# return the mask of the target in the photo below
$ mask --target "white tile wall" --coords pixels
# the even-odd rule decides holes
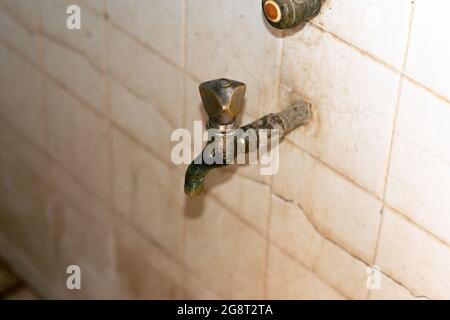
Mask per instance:
[[[450,143],[448,139],[450,132],[448,124],[450,120],[450,108],[448,104],[406,80],[403,86],[396,133],[392,152],[391,167],[387,187],[387,202],[402,212],[410,218],[450,244],[450,200],[448,196],[448,190],[450,190]]]
[[[281,50],[281,38],[268,30],[261,14],[261,1],[217,1],[187,0],[186,55],[186,71],[190,74],[203,81],[226,77],[247,83],[247,98],[245,112],[254,117],[263,115],[276,108]]]
[[[426,297],[433,299],[443,299],[448,298],[450,291],[450,248],[427,233],[390,210],[386,210],[385,214],[383,226],[381,230],[378,256],[376,262],[381,268],[385,272],[406,286],[413,292],[415,296]]]
[[[398,0],[394,1],[388,0],[327,0],[320,15],[312,22],[317,25],[357,48],[367,52],[371,54],[378,59],[401,71],[404,61],[404,56],[407,44],[412,6],[411,0]]]
[[[78,99],[101,112],[105,112],[106,84],[103,75],[98,68],[81,54],[72,50],[63,44],[44,38],[42,40],[44,49],[43,56],[43,62],[45,70],[55,79],[62,83],[68,90],[76,95]]]
[[[122,28],[134,37],[168,59],[172,62],[182,67],[184,60],[184,50],[182,46],[184,45],[184,0],[159,1],[157,0],[139,0],[135,1],[119,0],[109,0],[105,2],[108,15],[112,22]],[[128,19],[122,19],[125,15]]]
[[[123,85],[145,99],[161,112],[173,126],[179,126],[181,123],[182,109],[183,73],[177,68],[163,60],[153,52],[146,49],[141,45],[114,27],[108,26],[108,65],[109,73]],[[129,59],[130,52],[133,53],[133,58]]]
[[[321,236],[310,222],[305,214],[298,205],[286,201],[277,197],[273,196],[272,201],[270,228],[270,239],[278,246],[300,261],[308,268],[313,269],[325,239]]]
[[[389,149],[400,76],[339,40],[308,25],[300,33],[285,39],[284,60],[282,74],[283,106],[289,105],[300,97],[304,97],[313,104],[317,119],[308,132],[297,131],[292,136],[292,140],[373,193],[381,195],[383,187]]]
[[[51,155],[60,162],[62,166],[78,177],[90,190],[104,199],[108,199],[109,167],[108,142],[108,122],[96,115],[87,108],[83,107],[79,102],[59,88],[55,84],[48,83],[47,90],[48,123],[49,137],[49,147]],[[78,142],[83,140],[83,144]]]
[[[148,153],[141,147],[117,130],[113,130],[113,143],[112,194],[114,207],[132,223],[142,229],[164,248],[175,255],[180,255],[182,228],[182,205],[180,198],[183,188],[183,181],[181,176],[174,166],[169,166]]]
[[[415,11],[411,34],[411,41],[406,68],[407,75],[445,97],[450,100],[450,87],[448,84],[448,75],[450,71],[450,62],[448,58],[450,54],[450,45],[448,41],[442,40],[440,34],[449,28],[450,22],[447,18],[447,13],[450,8],[450,2],[443,0],[417,0],[415,3]]]
[[[42,82],[43,78],[40,73],[23,59],[19,57],[12,51],[5,46],[0,44],[0,66],[2,70],[0,74],[0,115],[16,126],[25,134],[41,147],[45,147],[45,119],[43,111],[43,91]]]
[[[333,239],[365,261],[370,261],[374,254],[380,217],[381,204],[378,200],[319,162],[306,153],[285,142],[280,148],[281,159],[280,164],[280,172],[274,177],[273,189],[275,193],[299,203],[316,226],[325,236]]]
[[[68,45],[77,50],[88,59],[90,63],[102,68],[105,68],[105,22],[100,15],[90,10],[85,10],[82,2],[78,0],[74,1],[70,0],[42,0],[42,31],[46,37],[54,39]],[[67,17],[66,10],[69,5],[78,5],[81,9],[81,30],[70,30],[65,27]]]
[[[52,235],[59,265],[62,271],[75,262],[82,270],[82,286],[83,294],[91,298],[99,297],[105,299],[119,298],[119,284],[115,264],[115,252],[112,219],[109,209],[78,184],[74,183],[72,179],[60,168],[56,166],[51,166],[51,181],[52,191],[47,202],[48,213],[54,224]],[[65,293],[66,298],[75,298],[81,295],[76,290],[72,291],[67,290],[65,281],[60,281],[59,291]]]
[[[273,246],[271,245],[269,255],[268,286],[267,293],[267,299],[285,299],[308,300],[320,299],[331,300],[342,300],[344,297],[314,274],[303,267],[294,260]]]
[[[37,23],[36,21],[38,21],[34,15],[28,15],[23,12],[23,17],[13,13],[15,9],[4,6],[0,6],[0,37],[10,45],[12,46],[27,58],[34,62],[38,62],[39,58],[39,50],[38,41],[30,26]],[[36,12],[35,8],[30,10],[30,12]],[[10,7],[13,7],[13,3],[10,3]],[[19,1],[19,2],[23,4],[23,1]]]
[[[380,288],[376,288],[370,291],[370,299],[375,300],[411,300],[416,299],[407,289],[390,278],[382,273],[380,281]]]
[[[239,299],[244,297],[252,299],[259,299],[263,298],[265,263],[266,241],[264,237],[244,223],[237,217],[211,198],[192,201],[186,204],[184,213],[186,217],[185,259],[190,270],[212,289],[222,297],[228,297],[232,299]]]
[[[115,124],[119,125],[123,129],[129,132],[143,144],[149,147],[156,154],[160,154],[163,159],[170,162],[171,146],[169,143],[171,134],[175,128],[161,112],[161,111],[145,100],[137,96],[126,88],[116,81],[110,79],[109,84],[109,103],[111,110],[111,117]],[[152,121],[150,126],[149,119]]]
[[[227,0],[51,1],[0,0],[0,129],[2,188],[0,208],[22,214],[1,216],[5,237],[37,268],[36,280],[56,290],[62,277],[53,277],[55,253],[63,251],[61,262],[83,251],[80,257],[97,288],[89,288],[89,295],[97,297],[121,287],[121,298],[281,298],[378,299],[449,298],[450,260],[449,147],[450,95],[446,8],[450,5],[445,0],[327,0],[321,14],[299,31],[282,33],[269,28],[261,14],[260,0],[242,1]],[[256,166],[219,170],[206,179],[207,197],[195,200],[183,197],[183,168],[170,164],[170,131],[181,126],[192,129],[192,120],[205,120],[198,91],[200,82],[226,76],[247,83],[247,100],[243,118],[245,122],[283,108],[302,97],[312,102],[315,114],[311,124],[292,133],[281,146],[279,175],[261,178]],[[42,218],[50,194],[59,193],[65,203],[75,204],[75,215],[63,210],[57,219]],[[65,27],[65,6],[76,2],[82,8],[82,31],[68,31]],[[368,267],[374,263],[381,267],[381,290],[367,289]],[[96,276],[106,267],[111,288]],[[58,248],[50,239],[55,236],[62,240]],[[32,229],[24,223],[26,218],[36,222]],[[91,233],[90,225],[100,225],[99,232]],[[33,230],[48,236],[43,242]],[[53,184],[47,183],[49,166]]]

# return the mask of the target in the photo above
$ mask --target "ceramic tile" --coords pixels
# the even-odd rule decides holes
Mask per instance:
[[[108,125],[107,121],[97,116],[90,110],[84,107],[76,100],[55,85],[50,82],[47,85],[47,95],[50,144],[50,152],[59,162],[62,166],[66,168],[86,185],[90,190],[104,199],[108,198],[108,171],[110,159],[108,157]]]
[[[112,0],[106,2],[106,6],[109,17],[112,22],[125,30],[135,38],[149,46],[154,50],[161,54],[174,63],[182,66],[184,55],[183,46],[184,26],[184,11],[183,0],[161,1],[157,0],[135,1],[131,2],[124,0]]]
[[[280,148],[280,171],[273,179],[273,192],[285,198],[293,201],[301,205],[304,211],[310,218],[322,235],[335,241],[357,256],[366,261],[371,261],[374,253],[380,216],[381,203],[376,199],[304,152],[288,143],[283,143]]]
[[[181,125],[182,108],[183,76],[180,70],[169,64],[153,53],[142,46],[138,43],[115,28],[109,25],[107,34],[108,36],[108,65],[109,73],[119,81],[120,83],[128,88],[132,88],[133,92],[142,97],[150,103],[164,115],[173,126],[177,126]],[[133,59],[128,58],[131,51],[133,54]]]
[[[26,0],[1,0],[0,5],[4,6],[19,22],[28,28],[32,30],[38,30],[40,20],[41,0],[32,1]]]
[[[106,64],[105,57],[105,23],[103,17],[84,6],[84,3],[78,0],[42,0],[42,29],[44,36],[48,37],[52,40],[65,44],[69,46],[82,55],[89,63],[94,64],[99,68],[104,69]],[[70,5],[79,5],[81,12],[81,29],[77,30],[71,30],[66,27],[66,21],[69,15],[65,12]]]
[[[221,299],[217,294],[212,291],[208,284],[204,284],[198,279],[192,275],[190,271],[185,271],[185,299],[194,300],[219,300]]]
[[[110,80],[110,100],[111,116],[112,120],[122,128],[131,134],[143,144],[151,148],[154,153],[159,153],[162,158],[170,162],[171,150],[174,145],[171,141],[171,135],[174,129],[173,125],[161,114],[161,111],[146,101],[136,96],[116,81]]]
[[[262,234],[266,234],[271,199],[269,186],[254,181],[237,175],[236,173],[229,173],[219,169],[210,173],[205,181],[206,196],[212,196],[222,204],[233,212],[241,217]]]
[[[201,0],[187,0],[187,26],[186,47],[187,53],[186,68],[189,73],[202,81],[206,81],[225,77],[244,82],[247,86],[245,112],[255,117],[264,115],[276,109],[278,80],[281,51],[281,41],[280,34],[273,34],[267,26],[261,12],[261,5],[259,1],[223,1],[215,0],[206,2]]]
[[[183,278],[183,269],[155,243],[145,238],[138,232],[130,227],[122,220],[114,219],[116,234],[116,245],[117,267],[120,277],[122,287],[121,292],[122,298],[129,299],[181,299],[184,297]]]
[[[341,300],[345,298],[320,279],[313,273],[304,268],[295,261],[273,246],[271,246],[270,251],[268,275],[268,280],[267,299],[276,299],[314,300],[318,299],[327,300]]]
[[[25,21],[19,19],[9,7],[13,6],[13,2],[0,5],[0,36],[1,40],[5,41],[14,48],[19,51],[21,55],[23,55],[36,64],[39,60],[39,38],[33,33],[31,23],[32,25],[36,22],[26,19]],[[34,19],[31,15],[29,19]],[[22,1],[18,1],[17,3],[22,3]]]
[[[324,5],[321,14],[312,21],[316,24],[356,47],[361,49],[373,55],[388,64],[401,71],[406,50],[412,6],[411,1],[407,0],[394,1],[388,0],[379,0],[375,2],[371,0],[328,0]]]
[[[448,75],[450,71],[450,62],[448,58],[450,54],[450,43],[443,40],[442,32],[450,27],[450,22],[447,18],[446,12],[450,9],[450,3],[444,0],[417,0],[415,4],[414,18],[412,27],[410,44],[406,69],[407,75],[438,93],[445,96],[450,100],[450,88],[448,85]]]
[[[386,210],[380,236],[380,241],[376,263],[380,266],[381,270],[401,283],[405,286],[418,297],[427,297],[431,299],[448,299],[450,296],[450,248],[390,210]]]
[[[0,44],[0,67],[2,71],[0,75],[0,115],[12,124],[35,143],[42,147],[45,147],[44,116],[42,101],[42,88],[41,83],[42,79],[42,75],[37,71],[33,67],[4,46]]]
[[[384,175],[386,171],[400,76],[331,36],[307,25],[302,32],[285,40],[282,80],[282,94],[281,105],[289,105],[302,97],[312,103],[315,117],[307,130],[296,130],[289,138],[371,192],[381,195],[384,185]]]
[[[341,292],[347,297],[351,299],[361,300],[365,300],[368,293],[367,282],[368,276],[367,269],[367,265],[354,257],[333,243],[326,241],[322,247],[315,267],[315,272],[328,283]]]
[[[239,219],[210,198],[186,199],[184,213],[186,217],[185,260],[189,268],[203,283],[207,283],[212,291],[227,299],[262,299],[263,289],[265,249],[266,242],[265,238],[242,222]]]
[[[181,214],[182,206],[181,199],[183,191],[183,177],[174,167],[162,162],[147,152],[141,147],[115,129],[113,135],[113,183],[112,190],[115,208],[132,223],[140,228],[163,247],[175,255],[179,254],[180,250],[183,215]]]
[[[300,207],[293,203],[288,202],[272,195],[272,200],[270,226],[270,239],[278,246],[287,252],[310,269],[314,267],[324,240],[311,223]]]
[[[82,5],[84,4],[84,5],[88,6],[91,10],[96,12],[99,13],[104,13],[105,11],[105,3],[109,1],[109,0],[106,1],[102,0],[79,0]]]
[[[382,274],[380,283],[381,287],[378,289],[371,290],[370,295],[370,300],[412,300],[416,298],[408,291],[408,289],[399,284],[390,278]]]
[[[44,67],[51,77],[55,79],[68,89],[72,93],[91,107],[101,112],[105,113],[106,85],[104,76],[98,68],[78,53],[62,45],[44,38],[43,37],[44,57]]]
[[[27,256],[28,263],[32,264],[40,272],[49,272],[54,259],[52,242],[48,232],[51,222],[46,213],[46,201],[49,191],[47,163],[45,158],[21,138],[4,126],[0,136],[0,144],[1,148],[9,151],[1,153],[0,194],[0,226],[2,238],[6,239],[14,245],[15,250]]]
[[[394,141],[390,172],[387,185],[386,199],[388,203],[428,230],[450,243],[450,235],[448,231],[450,227],[450,203],[447,192],[450,186],[450,144],[447,138],[450,133],[448,126],[450,119],[450,106],[422,89],[405,80],[402,92],[402,98],[398,118],[397,130]]]
[[[58,260],[59,273],[64,278],[68,266],[73,265],[80,267],[82,276],[81,281],[81,291],[68,291],[64,279],[60,283],[60,292],[64,292],[67,298],[97,298],[106,299],[117,298],[118,289],[117,274],[115,269],[114,238],[110,212],[106,205],[100,202],[88,191],[79,185],[66,173],[60,167],[51,166],[51,179],[52,191],[47,202],[48,213],[53,222],[49,231],[52,233]]]

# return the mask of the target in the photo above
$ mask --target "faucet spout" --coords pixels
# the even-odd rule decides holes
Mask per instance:
[[[271,134],[276,134],[280,139],[294,129],[298,127],[306,124],[311,117],[311,105],[304,101],[300,101],[288,109],[275,114],[269,114],[239,129],[225,133],[219,131],[213,135],[203,150],[189,166],[186,172],[184,190],[186,195],[194,197],[202,194],[204,190],[204,181],[208,173],[214,169],[224,167],[234,162],[233,160],[240,154],[246,154],[254,150],[255,147],[246,133],[251,131],[257,134],[256,147],[258,150],[266,141],[262,141],[258,138],[260,130],[265,130],[269,133],[268,142],[272,138]],[[230,145],[225,141],[229,138],[235,136],[237,131],[243,134],[232,140],[231,152],[226,152]]]

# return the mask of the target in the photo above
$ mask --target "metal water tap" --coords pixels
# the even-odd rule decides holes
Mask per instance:
[[[204,107],[209,117],[206,129],[213,129],[207,144],[203,150],[189,166],[186,172],[184,189],[187,196],[197,196],[203,193],[204,187],[204,180],[210,170],[228,165],[241,153],[253,152],[255,147],[259,149],[262,143],[258,137],[256,146],[251,143],[249,137],[245,133],[250,132],[259,133],[261,129],[270,134],[276,134],[280,139],[292,130],[307,123],[311,116],[311,104],[301,100],[289,108],[279,113],[267,115],[245,126],[238,128],[236,120],[242,110],[246,87],[244,83],[227,79],[219,79],[202,83],[199,88]],[[234,142],[230,153],[226,151],[230,146],[227,142],[231,138],[235,138],[238,131],[244,134],[236,139],[231,139]],[[269,136],[268,141],[273,137]]]
[[[325,0],[262,0],[263,12],[268,22],[274,27],[278,29],[289,29],[305,23],[318,15]]]

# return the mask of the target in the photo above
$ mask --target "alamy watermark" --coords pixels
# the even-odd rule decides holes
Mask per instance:
[[[66,25],[67,29],[72,30],[80,30],[81,28],[81,8],[77,5],[69,5],[66,10],[66,13],[69,15],[66,20]]]
[[[194,132],[193,136],[189,130],[181,128],[174,130],[171,136],[171,141],[178,143],[172,148],[171,155],[171,160],[175,165],[190,164],[193,160],[195,164],[218,165],[241,164],[260,164],[260,175],[276,175],[279,169],[279,146],[280,134],[279,130],[273,129],[257,129],[251,128],[222,131],[214,129],[203,130],[204,126],[202,121],[194,121]],[[204,143],[208,144],[203,149]]]
[[[366,272],[368,275],[366,283],[368,289],[371,290],[381,290],[381,284],[382,274],[381,270],[379,266],[374,265],[374,266],[368,266]]]
[[[66,281],[66,286],[68,290],[81,290],[81,268],[77,265],[69,265],[66,270],[66,274],[70,274],[69,275]]]

